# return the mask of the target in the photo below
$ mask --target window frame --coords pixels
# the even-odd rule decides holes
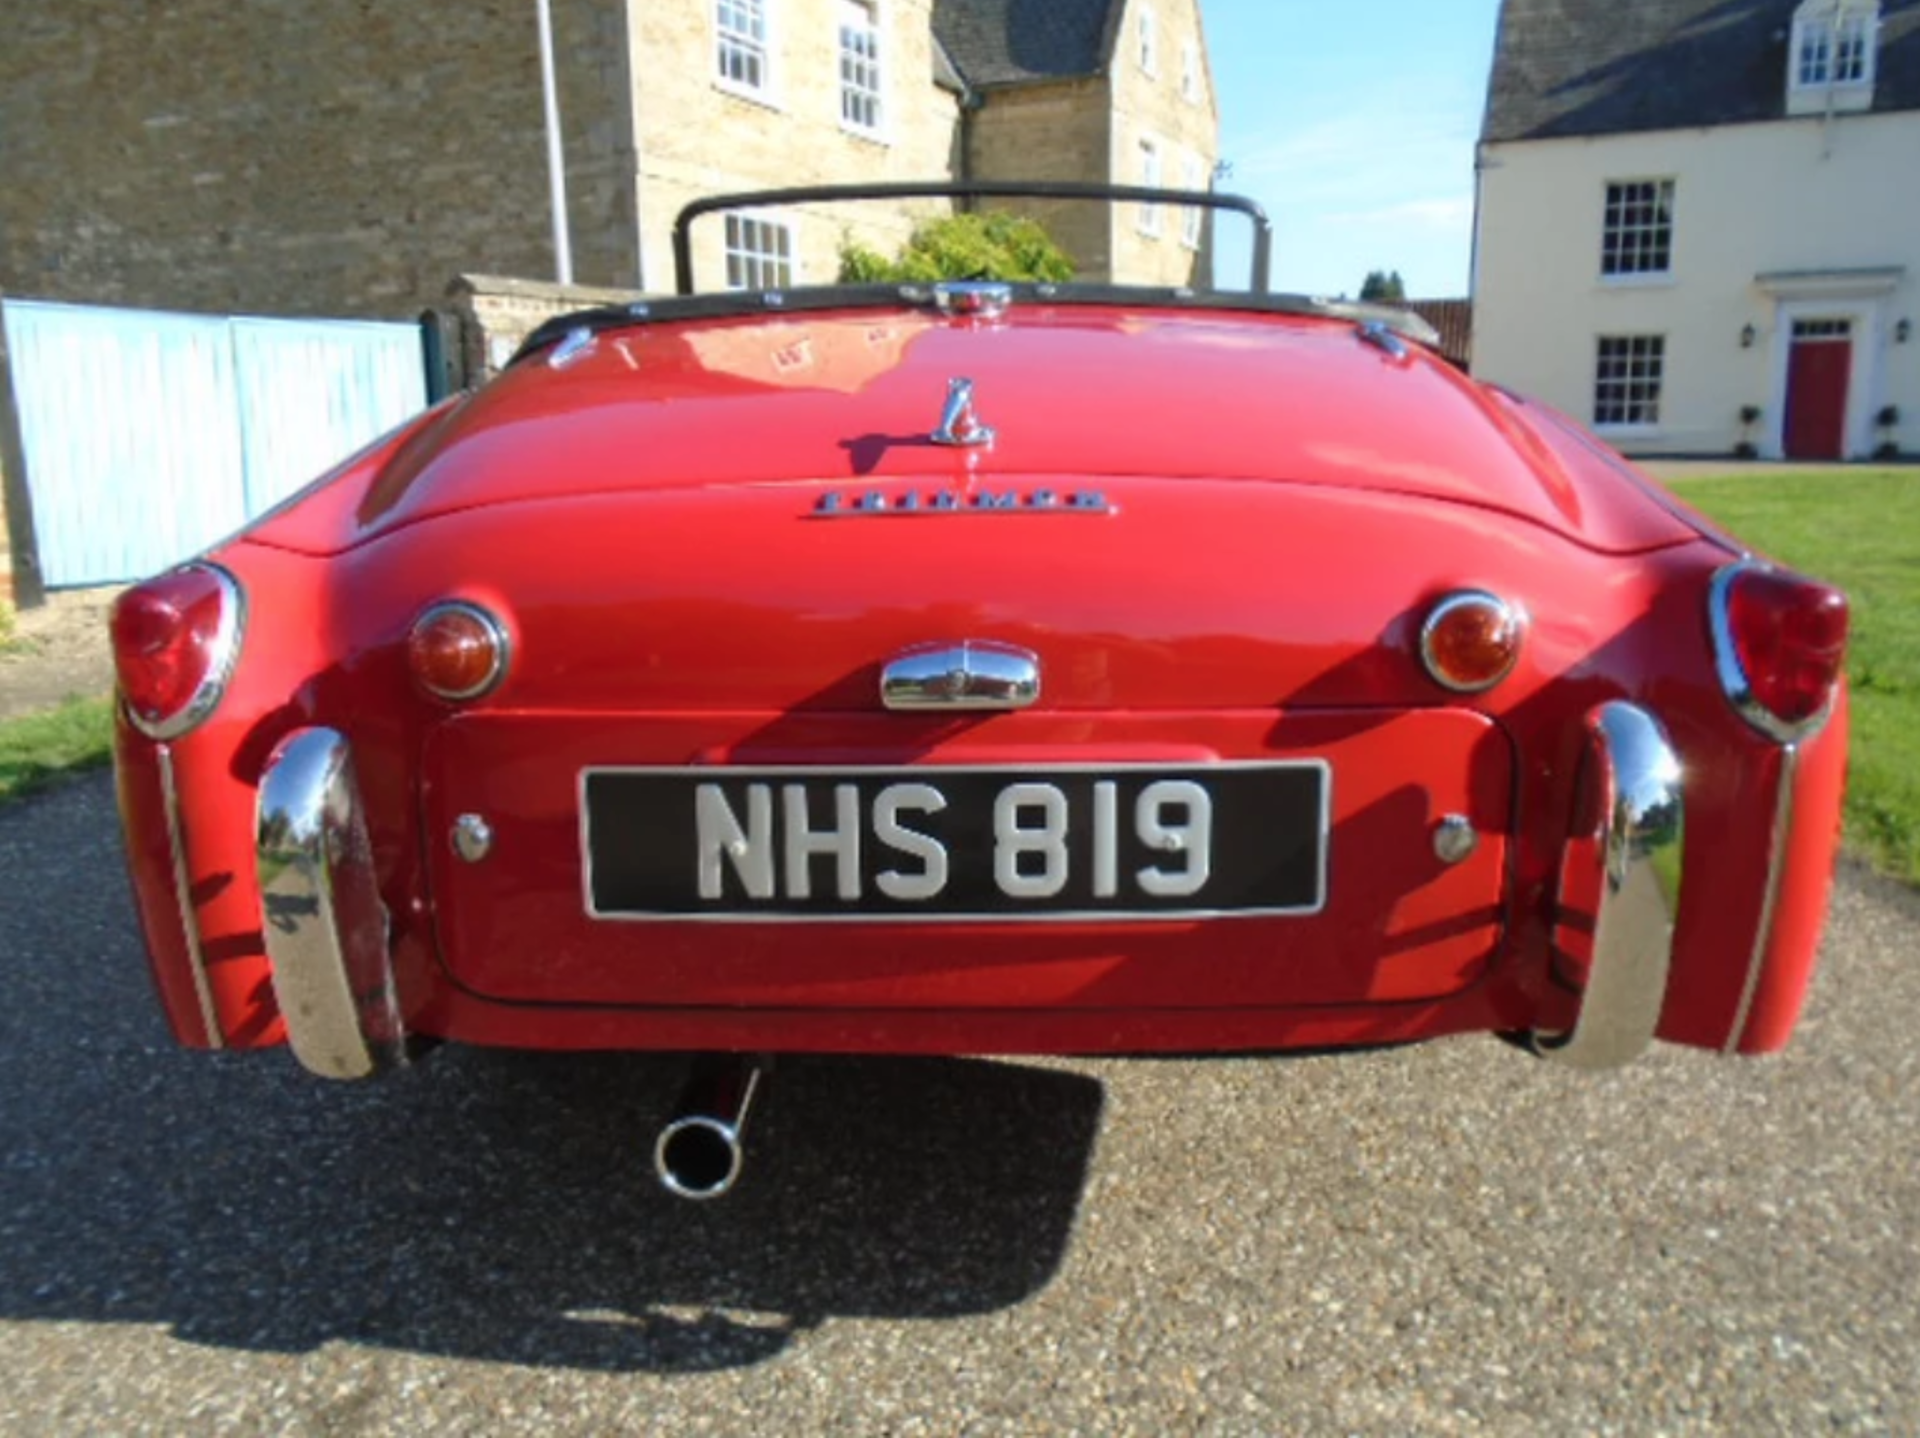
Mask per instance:
[[[887,143],[889,134],[890,108],[887,98],[887,46],[879,0],[837,0],[834,7],[835,45],[840,126],[846,132],[864,139]],[[865,60],[871,71],[871,89],[850,88],[849,65],[857,66],[862,62],[848,49],[849,17],[853,11],[865,16],[864,33],[871,41],[871,53]],[[849,101],[863,98],[871,105],[872,123],[863,123],[848,115]]]
[[[779,108],[776,86],[774,7],[771,0],[713,0],[711,15],[714,39],[714,86],[726,93],[758,103]],[[749,58],[758,58],[761,79],[757,84],[727,73],[730,45]],[[735,12],[757,19],[760,33],[757,41],[744,32],[729,28],[727,18]]]
[[[1200,100],[1200,55],[1198,43],[1189,39],[1182,42],[1180,94],[1187,103],[1198,104]]]
[[[791,289],[798,281],[801,270],[797,229],[790,220],[777,217],[773,213],[754,210],[734,210],[723,214],[722,248],[723,266],[726,272],[725,288],[729,291],[751,293]],[[735,283],[734,266],[737,259],[744,266],[775,266],[784,268],[784,279],[776,274],[770,282],[755,283],[745,280]],[[750,225],[763,233],[776,233],[785,239],[784,252],[750,247],[747,230]]]
[[[1677,223],[1677,181],[1673,176],[1605,180],[1603,188],[1601,226],[1600,281],[1607,285],[1664,284],[1673,282]],[[1632,218],[1630,208],[1647,206],[1646,219]],[[1641,189],[1650,191],[1644,199],[1632,193]],[[1644,262],[1650,257],[1658,257],[1658,266]]]
[[[1141,71],[1151,78],[1158,78],[1159,52],[1157,14],[1150,6],[1143,6],[1138,10],[1136,20],[1137,42],[1137,60]]]
[[[1140,185],[1149,188],[1162,187],[1163,165],[1162,149],[1156,136],[1142,133],[1138,138],[1137,151],[1141,176]],[[1139,206],[1136,218],[1136,228],[1141,235],[1157,239],[1162,235],[1160,209],[1159,203],[1143,201]]]
[[[1872,89],[1877,67],[1877,15],[1864,9],[1843,9],[1835,13],[1796,18],[1792,30],[1790,58],[1790,90],[1803,93],[1827,91],[1855,92]],[[1844,75],[1840,73],[1843,64],[1855,73]]]
[[[1595,338],[1591,402],[1591,422],[1595,433],[1613,436],[1649,436],[1661,431],[1667,358],[1667,333],[1598,334]],[[1636,362],[1645,366],[1637,375],[1634,369]],[[1643,391],[1638,397],[1633,393],[1636,387]],[[1609,373],[1609,364],[1619,368]]]
[[[1182,207],[1181,244],[1190,251],[1198,251],[1202,245],[1205,212],[1201,207],[1189,204]],[[1182,187],[1192,191],[1203,191],[1207,189],[1207,167],[1203,156],[1193,152],[1185,152],[1182,157]]]

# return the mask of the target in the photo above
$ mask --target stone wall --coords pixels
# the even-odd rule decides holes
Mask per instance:
[[[763,90],[753,95],[719,76],[712,4],[663,4],[634,0],[641,247],[647,290],[670,293],[674,283],[670,234],[675,215],[689,201],[721,193],[786,186],[952,178],[955,169],[958,99],[932,82],[931,0],[889,0],[875,9],[881,26],[882,87],[880,124],[872,134],[853,129],[841,121],[838,10],[834,0],[789,0],[769,8],[768,69]],[[840,243],[846,234],[891,255],[907,237],[915,217],[942,213],[944,204],[818,206],[788,212],[798,246],[795,284],[830,283],[836,278]],[[702,218],[694,230],[696,286],[704,291],[725,285],[723,216]]]
[[[1111,120],[1106,80],[1094,79],[1002,87],[985,92],[982,105],[967,118],[967,141],[970,174],[981,180],[1050,180],[1079,182],[1128,181],[1109,170]],[[1075,260],[1077,279],[1089,281],[1113,280],[1114,206],[1086,201],[986,201],[982,207],[1011,207],[1038,220]]]
[[[1219,152],[1217,115],[1197,0],[1128,0],[1122,13],[1111,68],[1112,122],[1112,172],[1119,183],[1143,183],[1143,141],[1152,145],[1159,158],[1161,184],[1167,188],[1208,190]],[[1116,272],[1129,282],[1153,284],[1209,284],[1211,227],[1203,215],[1198,236],[1190,243],[1184,227],[1185,208],[1162,207],[1150,232],[1138,206],[1128,206],[1118,218],[1113,235]],[[1140,24],[1146,13],[1151,13],[1154,38],[1151,72],[1143,62]],[[1188,88],[1185,57],[1190,51],[1195,66]],[[1244,288],[1243,276],[1221,277],[1232,285]],[[1223,223],[1246,223],[1235,216]]]
[[[486,275],[462,275],[448,286],[444,308],[456,317],[460,352],[459,381],[466,387],[476,387],[499,371],[527,337],[545,321],[573,311],[630,303],[643,298],[638,291],[581,286]]]
[[[184,0],[67,0],[13,8],[0,54],[0,134],[5,134],[7,185],[0,188],[0,287],[38,298],[209,311],[409,318],[439,297],[446,275],[469,270],[553,274],[536,15],[527,0],[465,0],[457,7],[373,4],[368,0]],[[630,89],[624,0],[554,0],[578,279],[630,284],[635,276]]]

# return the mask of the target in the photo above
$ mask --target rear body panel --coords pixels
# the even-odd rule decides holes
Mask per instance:
[[[557,368],[535,356],[476,397],[435,411],[216,554],[245,587],[252,612],[239,668],[215,718],[173,746],[189,910],[162,883],[165,853],[139,845],[134,868],[161,988],[181,1041],[205,1045],[174,919],[198,933],[220,1037],[236,1048],[279,1042],[251,834],[262,765],[288,732],[323,723],[350,741],[408,1030],[491,1045],[950,1052],[1222,1050],[1412,1039],[1469,1029],[1564,1027],[1580,998],[1584,896],[1560,893],[1589,711],[1625,699],[1657,715],[1684,767],[1686,879],[1660,1035],[1682,1043],[1764,1049],[1784,1041],[1810,969],[1833,848],[1845,710],[1797,756],[1797,818],[1774,930],[1762,926],[1782,751],[1740,722],[1717,684],[1705,621],[1707,586],[1730,550],[1555,418],[1477,387],[1421,352],[1396,360],[1334,321],[1035,308],[996,328],[903,311],[634,329]],[[583,863],[582,776],[596,769],[911,771],[1159,766],[1184,772],[1258,761],[1325,765],[1328,810],[1322,902],[1288,914],[859,922],[594,918]],[[1044,682],[1032,709],[986,716],[888,713],[879,697],[881,667],[915,645],[1014,645],[1036,655]],[[1439,597],[1469,586],[1494,590],[1528,611],[1527,643],[1512,674],[1484,696],[1449,694],[1421,667],[1419,625]],[[464,707],[427,701],[410,682],[404,639],[423,608],[449,597],[484,605],[506,625],[514,659],[502,685]],[[928,443],[949,377],[971,376],[993,448],[951,451]],[[123,808],[143,826],[161,809],[150,745],[122,731]],[[481,815],[494,841],[478,862],[455,855],[453,828]],[[1451,863],[1435,851],[1437,825],[1465,817],[1478,842]],[[1098,506],[1033,508],[1041,493],[1097,495]]]

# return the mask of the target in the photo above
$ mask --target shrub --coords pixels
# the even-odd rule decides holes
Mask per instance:
[[[842,283],[926,283],[942,280],[980,280],[1060,282],[1073,278],[1073,262],[1039,223],[1030,219],[1004,211],[956,214],[920,224],[897,257],[891,260],[849,238],[842,241],[839,278]]]

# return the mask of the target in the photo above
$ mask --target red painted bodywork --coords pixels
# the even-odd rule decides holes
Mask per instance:
[[[1581,902],[1558,894],[1589,710],[1622,697],[1658,715],[1686,769],[1686,880],[1661,1037],[1759,1052],[1785,1042],[1812,967],[1835,844],[1846,710],[1801,748],[1789,860],[1749,1024],[1732,1033],[1760,928],[1781,749],[1736,715],[1716,679],[1705,614],[1710,579],[1737,551],[1562,417],[1475,384],[1423,350],[1397,360],[1338,319],[1029,304],[990,324],[901,308],[633,326],[558,367],[537,356],[360,455],[211,556],[241,582],[250,610],[239,668],[211,720],[172,744],[193,913],[225,1044],[253,1048],[282,1040],[263,943],[253,848],[256,784],[276,741],[313,723],[348,735],[364,793],[405,1018],[413,1032],[490,1045],[926,1052],[1225,1050],[1409,1040],[1464,1030],[1565,1027],[1579,1001]],[[1317,915],[1180,921],[953,924],[630,923],[588,918],[581,899],[579,772],[597,765],[1178,762],[1296,756],[1327,759],[1334,775],[1328,903]],[[120,796],[156,983],[178,1039],[204,1046],[176,897],[153,742],[120,726]],[[1021,713],[932,717],[882,709],[878,667],[909,645],[966,639],[1016,643],[1042,658],[1043,699]],[[1526,607],[1529,636],[1515,672],[1485,695],[1449,694],[1422,671],[1417,630],[1433,601],[1462,586],[1487,588]],[[476,601],[506,621],[514,657],[504,684],[466,706],[428,701],[409,683],[404,642],[414,616],[447,597]],[[1115,512],[817,518],[822,494],[1096,490]],[[952,376],[971,376],[991,450],[941,449],[926,440]],[[1432,826],[1453,812],[1473,819],[1481,847],[1456,867],[1435,859]],[[488,815],[497,844],[481,865],[454,858],[448,828],[465,811]]]

